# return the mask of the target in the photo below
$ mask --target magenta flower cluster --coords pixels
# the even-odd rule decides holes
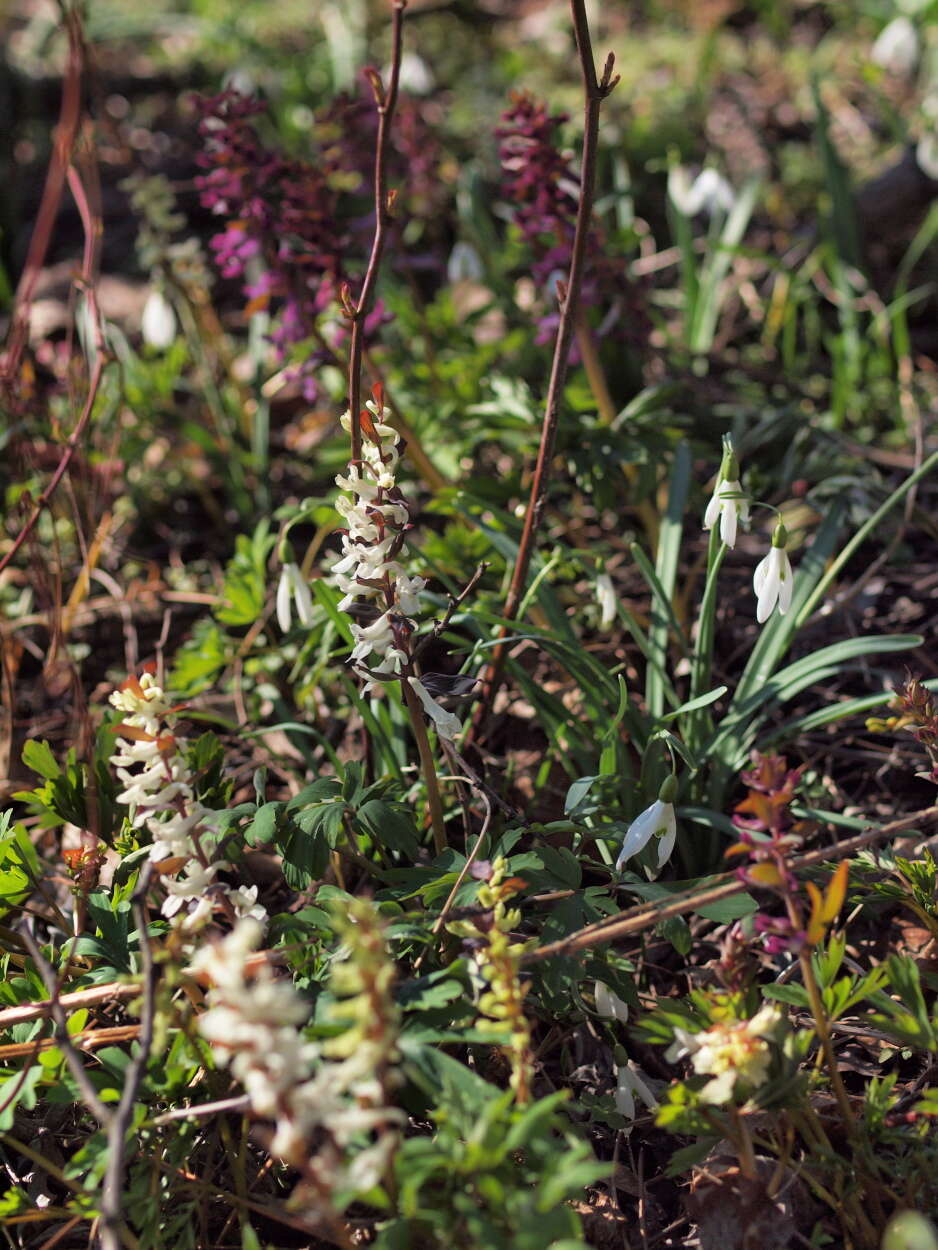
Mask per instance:
[[[549,114],[547,107],[528,92],[514,92],[496,130],[502,174],[501,197],[511,208],[513,218],[534,258],[531,273],[536,284],[548,299],[548,310],[539,322],[538,343],[550,340],[560,319],[556,299],[556,281],[566,279],[571,260],[581,184],[568,156],[557,147],[558,130],[568,119],[567,114]],[[622,258],[610,254],[602,228],[594,219],[588,237],[585,269],[580,297],[582,307],[600,311],[599,334],[615,332],[634,339],[643,338],[646,321]]]
[[[224,278],[242,278],[249,311],[267,307],[279,313],[270,336],[279,361],[287,361],[295,345],[312,337],[319,316],[335,302],[344,276],[344,261],[349,241],[338,210],[338,194],[329,181],[329,168],[291,159],[272,149],[260,138],[254,121],[267,107],[255,98],[229,89],[215,96],[196,99],[203,146],[196,161],[205,172],[196,179],[202,205],[226,221],[223,229],[209,240],[217,264]],[[298,370],[305,396],[311,400],[316,395],[315,372],[327,352],[310,349]],[[247,281],[248,264],[255,258],[259,261],[253,280]]]
[[[256,98],[230,89],[214,96],[195,98],[202,149],[195,160],[204,172],[195,179],[202,205],[224,221],[224,227],[209,240],[215,260],[223,277],[242,280],[248,312],[264,308],[275,314],[270,338],[280,363],[288,362],[300,343],[306,346],[295,372],[307,400],[315,399],[318,366],[338,353],[346,334],[344,319],[333,319],[326,334],[319,320],[327,310],[336,308],[345,282],[354,290],[369,248],[375,222],[371,202],[377,110],[370,95],[341,96],[316,118],[313,128],[317,151],[315,163],[288,157],[262,139],[257,123],[267,106]],[[413,101],[401,98],[390,171],[391,183],[405,194],[408,222],[417,214],[429,222],[440,193],[438,144]],[[368,314],[365,329],[367,339],[387,317],[379,299]],[[405,255],[403,247],[391,248],[400,261]],[[419,257],[408,257],[409,263],[421,265]]]

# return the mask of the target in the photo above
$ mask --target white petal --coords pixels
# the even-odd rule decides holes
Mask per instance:
[[[780,551],[781,558],[780,563],[781,567],[778,597],[780,615],[785,615],[789,608],[791,603],[793,588],[793,573],[787,553]]]
[[[639,815],[629,826],[616,863],[616,871],[620,870],[625,862],[640,852],[662,824],[663,810],[666,805],[660,800],[656,800],[653,804]]]
[[[615,1106],[617,1111],[626,1118],[631,1120],[635,1118],[635,1100],[630,1071],[625,1067],[617,1068],[617,1087],[615,1097]]]
[[[730,548],[735,547],[737,532],[737,522],[738,516],[735,500],[723,501],[721,509],[721,524],[720,531],[722,541]]]
[[[596,980],[594,987],[595,1004],[597,1012],[605,1018],[617,1020],[621,1023],[627,1023],[629,1011],[628,1006],[621,998],[604,983]]]
[[[148,297],[142,313],[141,328],[143,338],[146,343],[157,350],[164,351],[173,344],[176,334],[176,317],[172,306],[160,290],[152,290]]]
[[[308,628],[312,626],[314,618],[312,598],[308,584],[298,569],[297,574],[293,587],[294,599],[298,618],[301,624]]]
[[[411,677],[407,679],[419,698],[425,711],[432,721],[440,737],[453,741],[462,728],[461,720],[453,714],[446,711],[435,701],[430,693],[417,678]]]
[[[721,487],[721,483],[718,482],[704,514],[703,529],[710,530],[716,522],[720,512],[720,500],[719,496]]]
[[[676,819],[674,809],[670,803],[666,805],[669,818],[665,832],[659,840],[658,849],[658,865],[659,871],[667,863],[673,851],[676,839]]]
[[[768,577],[771,564],[771,553],[769,553],[759,562],[754,571],[753,578],[753,588],[757,596],[760,595],[766,579]]]
[[[629,1060],[628,1065],[633,1090],[647,1107],[651,1110],[655,1110],[659,1105],[658,1101],[651,1089],[644,1079],[642,1074],[633,1061]]]
[[[291,593],[290,580],[288,574],[288,566],[284,566],[279,580],[276,599],[276,612],[278,623],[282,632],[289,632],[291,625]]]
[[[760,624],[767,620],[775,605],[779,594],[779,560],[780,550],[773,547],[755,571],[753,583],[758,599],[757,610],[757,620]]]

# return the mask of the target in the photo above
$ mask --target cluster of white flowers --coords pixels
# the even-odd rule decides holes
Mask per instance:
[[[731,1101],[737,1092],[738,1085],[747,1096],[765,1083],[768,1077],[772,1054],[769,1042],[775,1038],[782,1021],[782,1014],[774,1005],[766,1004],[751,1020],[717,1025],[695,1034],[681,1028],[675,1029],[675,1041],[665,1054],[670,1063],[689,1055],[695,1073],[712,1077],[700,1091],[701,1098],[712,1104],[721,1106]]]
[[[351,660],[366,681],[363,693],[368,693],[376,683],[398,680],[408,681],[440,736],[452,740],[462,727],[459,718],[442,708],[419,678],[408,671],[412,664],[410,640],[417,626],[412,616],[419,610],[419,597],[426,584],[425,578],[410,576],[398,560],[410,522],[410,505],[395,482],[400,453],[398,434],[389,423],[391,414],[377,389],[373,400],[367,401],[362,423],[362,461],[350,463],[347,475],[338,475],[335,482],[345,493],[334,504],[346,523],[340,558],[331,571],[344,597],[337,606],[347,612],[362,599],[379,613],[369,624],[352,624],[353,646]],[[351,418],[348,412],[341,419],[343,428],[351,430]]]
[[[704,514],[703,529],[710,531],[719,519],[721,540],[730,548],[735,547],[740,521],[745,527],[749,521],[749,500],[741,488],[739,463],[727,438],[725,442],[724,455],[711,498]],[[785,548],[788,540],[787,531],[779,519],[773,533],[770,551],[756,567],[753,579],[753,585],[757,600],[757,619],[760,624],[766,621],[777,604],[780,615],[785,615],[790,607],[793,587],[793,571]]]
[[[199,1032],[210,1043],[217,1062],[227,1065],[248,1094],[252,1113],[275,1124],[269,1152],[287,1162],[312,1169],[320,1182],[332,1189],[369,1190],[382,1179],[398,1140],[398,1127],[405,1120],[401,1110],[387,1105],[379,1075],[388,1052],[382,1039],[359,1038],[352,1052],[337,1061],[324,1058],[324,1047],[304,1041],[301,1029],[310,1011],[289,980],[276,980],[268,963],[254,955],[263,934],[256,920],[244,919],[222,941],[202,948],[193,959],[190,972],[209,981],[208,1009],[198,1017]],[[310,1159],[310,1141],[315,1130],[325,1130],[329,1140]],[[376,1137],[354,1153],[348,1149],[373,1133]]]
[[[131,808],[131,825],[148,830],[154,839],[148,854],[152,862],[180,860],[175,879],[164,878],[167,892],[161,911],[168,918],[182,912],[181,927],[188,932],[199,928],[210,918],[215,907],[222,905],[233,915],[266,919],[266,911],[257,901],[257,886],[232,888],[214,880],[219,872],[231,867],[222,861],[208,862],[198,843],[198,831],[208,823],[210,814],[194,795],[193,780],[185,755],[186,740],[175,735],[170,726],[173,709],[152,674],[145,672],[140,678],[130,677],[110,698],[111,704],[124,714],[111,760],[124,787],[117,800]]]

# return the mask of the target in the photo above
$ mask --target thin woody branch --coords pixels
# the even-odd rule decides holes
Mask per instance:
[[[602,103],[620,80],[613,76],[614,58],[612,52],[607,57],[601,78],[597,79],[584,0],[571,0],[572,16],[585,93],[585,116],[579,199],[570,267],[566,283],[559,293],[561,313],[555,344],[541,433],[541,439],[521,538],[503,613],[508,620],[514,620],[525,592],[530,565],[545,507],[570,351],[577,325],[579,304],[594,200],[600,111]],[[503,677],[507,648],[505,626],[483,678],[483,692],[474,717],[469,737],[477,737],[482,731]]]
[[[606,920],[587,926],[559,941],[544,946],[526,956],[526,963],[536,962],[557,955],[567,955],[641,931],[660,922],[746,891],[753,887],[728,872],[714,885],[704,890],[687,890],[662,907],[659,903],[639,905]],[[886,839],[918,825],[934,823],[938,818],[938,805],[914,812],[908,816],[834,845],[811,851],[791,861],[788,867],[794,872],[826,862],[840,860],[882,839]]]
[[[375,97],[379,120],[376,146],[374,187],[375,231],[367,268],[357,303],[352,304],[350,293],[346,291],[346,302],[351,325],[348,377],[349,405],[351,424],[351,457],[353,462],[361,459],[362,452],[360,415],[362,358],[364,343],[365,322],[371,306],[390,221],[393,198],[387,189],[387,167],[391,128],[398,95],[402,48],[403,18],[407,0],[392,0],[392,50],[389,82],[386,91],[376,70],[369,71],[369,80]]]

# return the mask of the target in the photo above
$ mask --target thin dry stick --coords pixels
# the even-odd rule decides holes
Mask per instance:
[[[230,1097],[210,1103],[177,1108],[153,1118],[148,1123],[154,1126],[160,1126],[176,1120],[190,1118],[197,1118],[229,1112],[245,1113],[250,1107],[250,1095],[244,1094]]]
[[[571,0],[572,15],[585,92],[585,116],[579,200],[569,275],[561,296],[561,312],[551,369],[538,455],[520,543],[503,614],[509,620],[514,620],[526,588],[528,572],[538,530],[544,512],[570,350],[576,327],[578,306],[593,206],[600,109],[602,103],[620,80],[613,77],[614,55],[608,54],[601,79],[597,79],[584,0]],[[470,739],[480,735],[501,682],[506,658],[507,626],[502,632],[484,676],[484,688],[469,734]]]
[[[55,998],[46,1001],[15,1006],[0,1011],[0,1030],[7,1029],[15,1025],[51,1016],[57,1004],[63,1009],[77,1009],[115,1000],[129,999],[139,996],[139,986],[120,983],[110,983],[59,995]]]
[[[36,287],[51,240],[65,184],[66,175],[81,118],[81,88],[84,65],[84,43],[78,7],[66,11],[65,22],[69,45],[64,77],[61,107],[45,184],[23,271],[16,290],[10,335],[5,357],[0,365],[0,388],[12,395],[22,353],[28,339],[30,311]]]
[[[153,1040],[157,975],[149,943],[147,910],[145,899],[153,865],[149,862],[142,871],[134,893],[133,912],[139,937],[143,976],[141,1017],[137,1052],[126,1069],[121,1097],[107,1130],[108,1152],[100,1208],[100,1243],[103,1250],[119,1250],[122,1244],[123,1216],[123,1185],[126,1166],[127,1137],[133,1115],[135,1101],[149,1058]]]
[[[39,518],[64,477],[91,418],[105,370],[110,360],[95,292],[95,283],[101,232],[100,217],[93,214],[77,171],[70,167],[67,173],[69,185],[77,204],[82,221],[85,235],[82,271],[82,285],[91,322],[94,344],[94,356],[85,401],[78,419],[68,440],[61,459],[48,484],[37,499],[30,514],[10,548],[0,562],[0,573],[9,564],[32,531]]]
[[[375,232],[365,276],[357,304],[352,305],[349,291],[345,292],[347,309],[351,322],[351,331],[348,376],[349,403],[351,427],[351,459],[360,462],[362,454],[360,411],[361,405],[361,379],[365,321],[372,301],[388,230],[393,200],[387,189],[387,167],[391,126],[397,100],[402,52],[402,29],[406,0],[392,0],[392,51],[389,84],[386,92],[376,70],[367,71],[377,107],[379,120],[376,144],[374,190],[375,216]]]
[[[525,963],[535,962],[557,955],[565,955],[634,933],[665,920],[745,891],[751,887],[731,874],[724,874],[723,883],[704,890],[688,890],[663,906],[657,903],[643,904],[608,920],[587,926],[563,939],[540,948],[525,957]],[[794,859],[789,866],[792,872],[822,863],[842,859],[878,840],[888,838],[918,825],[928,824],[938,819],[938,805],[917,811],[908,816],[829,847],[823,847]]]

